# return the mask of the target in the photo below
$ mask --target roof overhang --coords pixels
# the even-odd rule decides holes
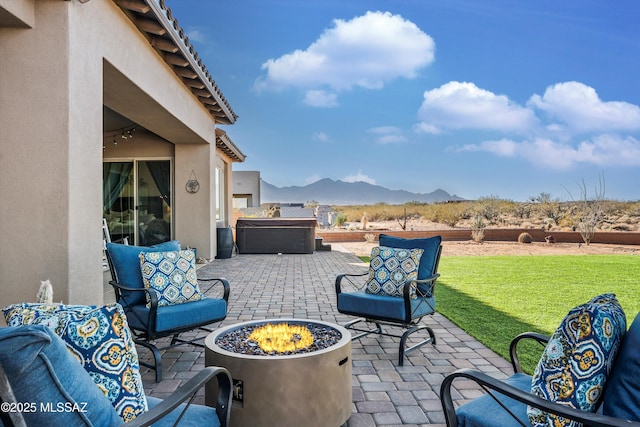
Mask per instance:
[[[238,118],[211,76],[200,58],[169,9],[165,4],[165,0],[113,0],[125,13],[130,20],[147,39],[152,46],[214,118],[216,124],[233,124]]]
[[[246,157],[238,148],[228,136],[225,131],[219,128],[215,128],[216,140],[216,146],[235,162],[244,162]]]

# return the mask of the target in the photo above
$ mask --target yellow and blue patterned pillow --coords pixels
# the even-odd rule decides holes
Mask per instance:
[[[365,292],[370,294],[403,297],[404,288],[405,284],[417,279],[420,259],[423,253],[423,249],[406,249],[380,246],[372,248],[370,260],[369,274],[365,286]],[[414,281],[411,285],[410,294],[411,298],[416,298],[416,285]]]
[[[93,306],[50,304],[36,304],[24,303],[9,306],[3,309],[8,326],[18,326],[34,324],[45,325],[63,339],[69,351],[81,364],[90,375],[96,384],[111,402],[119,416],[126,422],[147,411],[148,407],[140,374],[138,357],[134,342],[130,332],[124,311],[120,305],[116,303],[103,306]]]
[[[614,294],[603,294],[571,310],[551,337],[535,370],[532,379],[532,393],[539,397],[588,412],[595,412],[626,330],[626,320],[624,312]],[[536,408],[528,407],[527,414],[533,427],[553,426],[562,427],[577,427],[581,424],[542,411]]]
[[[195,264],[195,254],[193,250],[182,250],[180,251],[156,252],[141,252],[139,255],[141,271],[145,288],[156,290],[158,295],[158,306],[181,304],[200,300],[204,298],[200,291],[197,280]],[[147,307],[150,307],[150,301],[147,294]]]

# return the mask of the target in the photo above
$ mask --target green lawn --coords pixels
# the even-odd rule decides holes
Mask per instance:
[[[508,359],[509,344],[512,338],[525,331],[536,331],[550,336],[570,309],[602,293],[614,293],[625,311],[628,327],[640,310],[640,257],[633,255],[560,255],[556,256],[443,256],[440,261],[439,272],[441,276],[436,285],[436,310],[442,314],[497,353]],[[531,373],[539,359],[542,348],[537,345],[524,345],[521,357],[525,370]],[[369,257],[361,257],[367,263]]]
[[[510,340],[519,333],[531,330],[550,335],[570,309],[601,293],[615,293],[625,311],[629,325],[640,310],[640,257],[633,255],[563,255],[559,256],[454,256],[442,257],[439,268],[441,276],[436,287],[437,310],[470,334],[507,359]],[[525,347],[524,365],[530,373],[539,359],[541,347]]]

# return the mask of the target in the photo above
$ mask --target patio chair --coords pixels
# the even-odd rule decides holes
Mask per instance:
[[[440,398],[448,427],[463,427],[571,426],[586,425],[596,427],[640,427],[640,316],[638,314],[627,333],[625,315],[610,293],[597,297],[585,304],[572,309],[553,335],[549,337],[538,333],[528,332],[519,335],[511,341],[510,356],[514,374],[504,380],[470,369],[457,370],[445,378],[441,385]],[[518,356],[518,345],[528,341],[547,346],[533,376],[523,373]],[[464,381],[464,390],[469,390],[472,382],[484,391],[482,395],[459,406],[453,402],[453,385],[456,380]],[[589,363],[578,363],[582,359]]]
[[[209,325],[222,321],[226,318],[230,289],[229,282],[223,278],[196,278],[193,251],[185,251],[190,253],[190,259],[183,259],[178,262],[189,263],[189,271],[182,272],[191,278],[190,297],[185,299],[176,289],[180,286],[165,285],[173,273],[163,274],[162,260],[158,259],[158,264],[149,266],[149,273],[158,273],[161,278],[160,290],[155,286],[156,278],[150,277],[146,282],[151,286],[145,286],[140,257],[152,254],[180,254],[180,243],[175,240],[148,247],[107,243],[107,258],[109,263],[112,279],[110,283],[114,288],[116,300],[125,310],[130,327],[135,336],[135,342],[149,349],[153,354],[154,363],[140,362],[143,365],[156,370],[156,382],[162,381],[162,361],[160,352],[183,344],[190,344],[203,347],[198,341],[204,339],[204,334],[191,339],[180,338],[181,333],[198,330],[213,332]],[[159,349],[152,341],[171,336],[171,343]],[[206,293],[213,292],[216,287],[221,297],[206,297]],[[207,283],[209,287],[199,291],[198,282]],[[178,296],[178,301],[171,300],[173,296]]]
[[[353,339],[358,339],[373,333],[393,337],[400,338],[398,361],[399,366],[403,366],[405,354],[428,343],[435,344],[437,340],[432,329],[421,321],[423,317],[435,313],[434,286],[439,275],[437,271],[442,248],[440,236],[418,239],[406,239],[382,234],[378,237],[380,246],[373,249],[368,273],[358,274],[339,274],[335,281],[338,313],[358,317],[343,326],[358,333],[353,335]],[[428,332],[428,337],[406,349],[408,337],[421,330]],[[382,325],[403,328],[404,332],[400,335],[383,331]],[[361,322],[372,323],[376,326],[370,328],[361,326]]]
[[[17,327],[0,327],[0,384],[2,382],[0,419],[4,426],[58,426],[65,427],[82,425],[119,426],[162,426],[183,425],[225,427],[229,425],[231,398],[231,377],[226,369],[219,367],[206,367],[164,400],[145,395],[140,382],[139,387],[132,387],[132,378],[140,377],[136,365],[125,365],[124,361],[136,361],[135,346],[131,342],[132,352],[112,347],[110,354],[118,353],[119,357],[100,357],[102,365],[99,373],[86,370],[77,357],[78,349],[60,336],[50,327],[43,324],[31,324]],[[218,393],[212,400],[217,403],[215,408],[192,404],[195,393],[210,381],[216,381]],[[141,395],[139,401],[128,396],[118,400],[113,398],[122,389],[133,389]],[[107,339],[96,340],[91,348],[98,353],[113,338],[109,334]],[[112,379],[105,379],[112,373],[118,378]],[[139,408],[134,411],[134,406],[139,404]]]

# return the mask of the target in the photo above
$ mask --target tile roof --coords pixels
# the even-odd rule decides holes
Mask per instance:
[[[216,124],[233,124],[238,118],[205,66],[169,8],[166,5],[164,0],[113,0],[125,13],[132,22],[145,36],[151,45],[174,71],[214,118]]]

